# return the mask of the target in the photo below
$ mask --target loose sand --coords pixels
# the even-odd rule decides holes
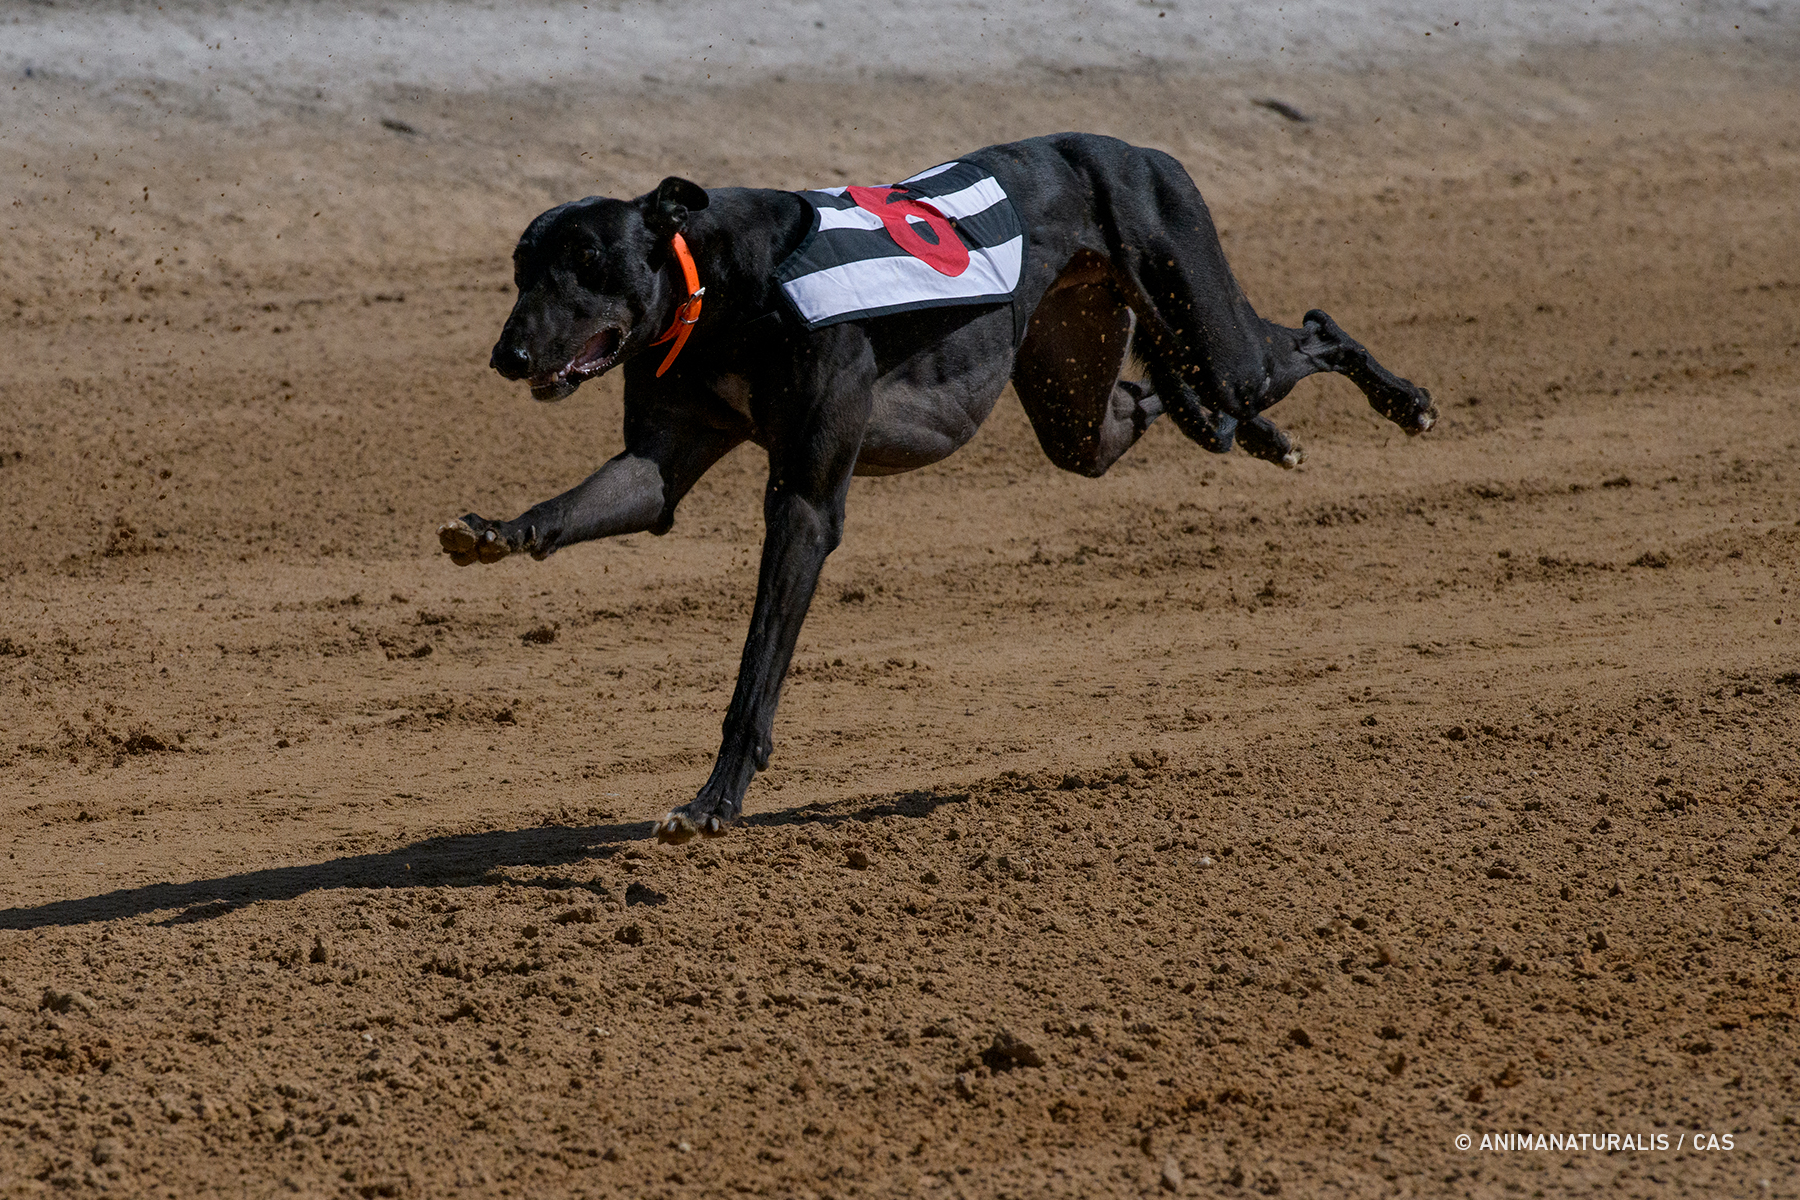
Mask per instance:
[[[1800,120],[1791,43],[1594,48],[1307,73],[1039,70],[983,85],[890,77],[602,92],[545,84],[481,96],[377,87],[360,102],[251,111],[194,93],[96,96],[52,75],[9,111],[0,383],[0,849],[0,1195],[613,1196],[1798,1195],[1800,860]],[[1299,472],[1205,454],[1162,426],[1099,482],[1054,471],[1009,398],[971,446],[935,469],[854,485],[846,544],[830,561],[743,824],[721,841],[671,850],[648,841],[651,818],[691,795],[707,773],[754,589],[761,463],[746,447],[701,482],[671,531],[459,572],[435,551],[434,525],[467,510],[506,516],[579,480],[619,444],[618,382],[540,407],[484,367],[510,299],[508,251],[530,215],[571,195],[638,192],[673,170],[707,183],[881,182],[989,141],[1069,127],[1115,133],[1177,154],[1211,200],[1239,278],[1264,314],[1291,322],[1316,304],[1440,400],[1439,429],[1409,442],[1338,379],[1308,381],[1274,413],[1311,452]],[[1631,1137],[1630,1149],[1480,1150],[1498,1131]],[[1249,101],[1273,94],[1315,118],[1299,125]]]

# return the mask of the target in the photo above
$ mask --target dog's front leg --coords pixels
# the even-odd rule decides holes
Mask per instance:
[[[651,529],[664,509],[663,478],[656,463],[627,453],[614,457],[576,488],[538,504],[511,521],[491,521],[472,513],[439,527],[440,546],[458,566],[494,562],[514,553],[526,552],[541,560],[560,546],[588,539]]]
[[[764,506],[766,528],[757,596],[734,695],[724,720],[722,744],[712,774],[692,802],[667,814],[655,830],[660,841],[681,844],[697,834],[717,836],[741,810],[743,797],[755,772],[766,768],[772,749],[772,727],[781,686],[826,558],[841,542],[846,496],[870,412],[874,367],[859,331],[849,330],[830,342],[859,357],[828,372],[804,416],[774,440]],[[817,360],[838,357],[821,348]]]
[[[711,775],[692,803],[668,813],[657,829],[658,839],[679,844],[698,833],[716,835],[737,815],[754,773],[767,767],[772,750],[772,724],[782,683],[825,558],[840,540],[843,504],[835,497],[825,503],[792,493],[771,495],[766,505],[768,523],[757,597],[735,692],[724,721],[722,744]]]
[[[441,547],[458,566],[497,561],[514,553],[525,552],[540,560],[562,547],[593,539],[650,530],[661,533],[670,526],[676,505],[701,474],[741,440],[731,432],[680,419],[660,413],[658,421],[643,420],[628,428],[627,450],[610,460],[580,484],[555,498],[537,504],[512,521],[491,521],[472,513],[439,527]]]

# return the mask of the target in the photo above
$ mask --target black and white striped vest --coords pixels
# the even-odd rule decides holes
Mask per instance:
[[[1010,302],[1020,277],[1024,242],[1019,218],[998,180],[975,163],[951,162],[926,170],[892,187],[842,187],[799,192],[814,208],[813,230],[779,268],[776,276],[789,301],[810,329],[857,319],[943,306]]]

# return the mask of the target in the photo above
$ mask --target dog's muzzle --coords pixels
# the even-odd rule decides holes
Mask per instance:
[[[584,381],[602,374],[618,363],[626,332],[616,327],[606,327],[594,334],[575,357],[559,370],[552,373],[528,376],[533,398],[542,401],[560,400],[572,393]],[[502,375],[509,374],[502,368]]]

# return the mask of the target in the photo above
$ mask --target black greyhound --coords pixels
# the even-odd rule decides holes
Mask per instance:
[[[1232,447],[1292,467],[1301,456],[1286,434],[1260,415],[1306,376],[1326,370],[1349,377],[1379,413],[1413,435],[1431,428],[1437,414],[1427,391],[1390,373],[1321,311],[1309,311],[1297,330],[1259,318],[1230,272],[1207,208],[1186,171],[1169,155],[1096,135],[1060,134],[987,148],[962,157],[1003,188],[1023,235],[1022,265],[1010,301],[926,308],[815,325],[788,304],[777,275],[818,225],[815,204],[799,192],[701,187],[673,176],[635,201],[594,197],[550,210],[531,223],[514,252],[518,297],[491,358],[505,378],[529,381],[534,398],[552,401],[617,365],[625,367],[624,450],[576,487],[506,522],[468,515],[438,530],[443,548],[460,566],[526,552],[537,558],[586,539],[671,528],[676,506],[698,478],[733,447],[750,440],[767,451],[766,532],[753,615],[714,770],[694,800],[662,818],[656,836],[670,843],[720,833],[737,814],[754,773],[768,765],[777,698],[826,556],[839,544],[850,477],[902,472],[939,461],[970,440],[1010,379],[1047,455],[1061,469],[1098,477],[1165,411],[1191,440],[1216,453]],[[1147,385],[1119,379],[1129,354],[1146,366]],[[644,353],[679,331],[685,354]]]

